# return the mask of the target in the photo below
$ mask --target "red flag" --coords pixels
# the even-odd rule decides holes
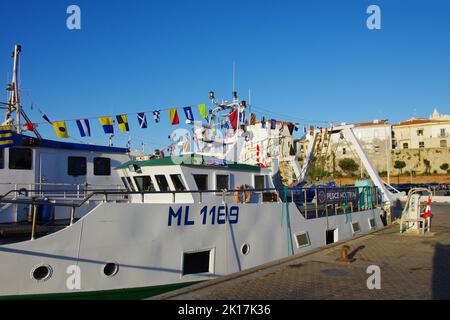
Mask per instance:
[[[177,109],[175,108],[168,110],[170,119],[172,125],[176,125],[179,124],[179,119],[177,111]]]
[[[238,113],[238,110],[236,110],[229,114],[229,116],[230,122],[232,127],[235,132],[237,128]]]

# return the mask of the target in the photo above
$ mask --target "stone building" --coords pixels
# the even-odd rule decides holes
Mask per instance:
[[[428,119],[422,118],[413,118],[393,125],[387,120],[377,120],[354,124],[354,132],[373,165],[379,173],[389,171],[391,175],[398,175],[398,170],[394,168],[395,161],[400,160],[406,162],[406,166],[402,172],[422,173],[426,172],[435,173],[446,173],[440,167],[445,163],[450,163],[450,115],[442,115],[435,109]],[[350,143],[343,139],[340,134],[334,134],[330,137],[325,137],[325,130],[317,142],[314,155],[323,169],[331,173],[341,171],[338,164],[342,158],[352,158],[361,166],[360,160]],[[297,157],[300,161],[304,158],[308,141],[302,138],[294,141]],[[424,160],[429,161],[429,166],[425,164]],[[363,169],[360,173],[364,174]]]

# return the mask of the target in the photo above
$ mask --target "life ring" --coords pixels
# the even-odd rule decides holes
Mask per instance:
[[[244,184],[238,186],[237,187],[236,185],[235,190],[233,195],[235,203],[243,203],[244,200],[246,204],[247,203],[250,203],[251,201],[252,192],[249,186],[248,186]],[[244,199],[241,198],[241,194],[245,195],[244,196]]]

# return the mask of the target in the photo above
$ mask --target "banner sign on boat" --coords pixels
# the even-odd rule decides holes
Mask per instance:
[[[317,189],[317,197],[319,205],[326,204],[342,203],[346,201],[352,202],[358,200],[358,188],[333,188],[331,189],[325,188],[321,189]]]

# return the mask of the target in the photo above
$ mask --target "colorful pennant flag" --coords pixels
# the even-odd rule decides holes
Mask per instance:
[[[53,124],[45,114],[43,114],[42,118],[51,125],[53,125]]]
[[[116,117],[119,128],[121,132],[128,132],[129,130],[129,126],[126,115],[117,115]]]
[[[271,126],[269,127],[273,130],[275,130],[276,126],[276,120],[275,119],[271,119],[270,122]]]
[[[310,136],[313,136],[314,134],[314,127],[312,124],[310,127]]]
[[[157,124],[158,123],[160,122],[160,111],[153,111],[153,114],[154,120]]]
[[[266,127],[266,121],[264,115],[261,120],[261,127],[264,128]]]
[[[144,113],[138,113],[137,117],[140,128],[144,128],[143,129],[147,128],[147,123],[146,114]]]
[[[250,125],[255,125],[256,121],[256,115],[255,113],[251,113],[250,121]]]
[[[206,119],[207,121],[208,119],[208,118],[206,110],[206,105],[204,104],[199,104],[198,106],[199,112],[202,118]]]
[[[306,136],[307,130],[306,125],[304,125],[303,128],[303,132]]]
[[[234,131],[236,131],[237,127],[238,119],[238,110],[236,110],[234,111],[228,115],[230,120],[230,123]]]
[[[184,108],[184,112],[187,119],[191,121],[194,121],[194,118],[191,107],[189,106],[185,107]]]
[[[90,126],[89,121],[88,119],[79,119],[81,120],[76,120],[76,123],[78,127],[81,137],[90,136],[91,136]]]
[[[106,134],[113,134],[114,132],[113,121],[111,117],[107,116],[105,117],[100,117],[99,119],[100,123],[102,126],[105,133]]]
[[[6,148],[10,147],[14,145],[13,133],[13,129],[15,129],[11,126],[0,126],[0,149]]]
[[[172,125],[178,125],[179,123],[179,119],[176,107],[168,110],[170,121]]]
[[[68,133],[65,121],[54,121],[53,124],[54,129],[59,139],[60,138],[69,138]]]
[[[288,130],[291,136],[292,136],[294,129],[294,124],[290,123],[288,125],[287,123]]]

